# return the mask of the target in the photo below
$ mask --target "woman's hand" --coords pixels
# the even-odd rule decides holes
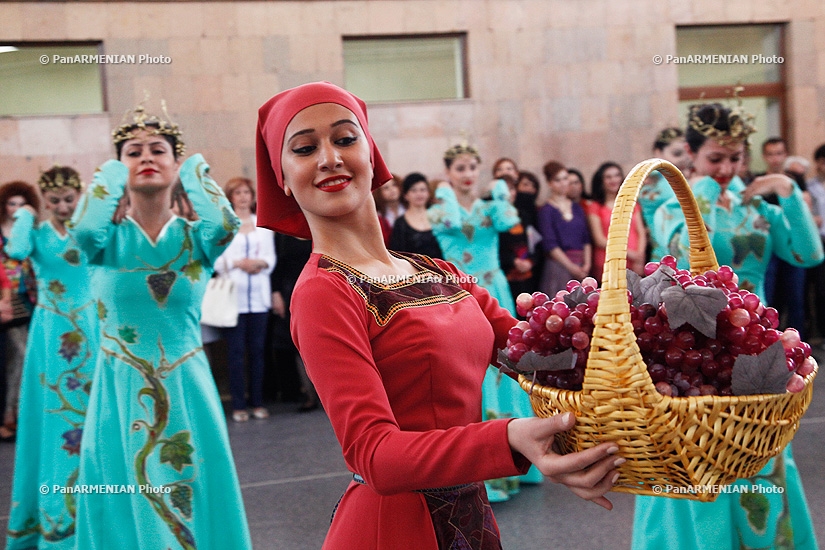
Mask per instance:
[[[245,272],[253,275],[261,272],[267,265],[265,261],[257,259],[249,258],[242,258],[234,262],[234,267],[240,269]]]
[[[617,444],[607,442],[583,451],[561,455],[554,450],[555,434],[571,429],[575,424],[575,417],[571,412],[545,419],[537,418],[518,418],[509,422],[507,433],[511,448],[524,456],[552,481],[566,485],[572,492],[581,498],[591,501],[609,510],[612,510],[612,503],[604,496],[613,486],[618,477],[617,467],[626,461],[622,458],[611,455],[619,450]]]
[[[272,313],[282,318],[285,318],[286,311],[285,302],[282,295],[279,291],[272,292]]]
[[[35,209],[30,204],[26,204],[22,206],[21,205],[20,209],[25,210],[29,212],[36,217],[38,215]]]
[[[128,211],[130,207],[130,199],[128,190],[125,190],[124,193],[119,200],[118,205],[112,218],[112,222],[115,224],[120,224],[126,216]]]
[[[530,259],[514,258],[514,266],[516,270],[520,273],[526,273],[530,271],[533,267],[533,263]]]
[[[742,193],[742,202],[746,204],[752,200],[755,195],[768,195],[774,193],[784,198],[788,197],[792,194],[794,187],[794,182],[789,177],[782,174],[767,174],[756,178],[748,185]]]

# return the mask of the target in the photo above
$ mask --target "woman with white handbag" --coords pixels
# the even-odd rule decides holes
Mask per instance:
[[[225,192],[242,223],[238,232],[229,246],[215,263],[215,270],[219,277],[229,277],[234,285],[238,302],[238,318],[236,326],[225,329],[230,377],[230,389],[233,410],[232,418],[236,423],[249,420],[247,409],[247,380],[246,375],[247,363],[250,371],[249,384],[249,401],[252,407],[252,415],[259,419],[268,418],[269,412],[263,405],[262,388],[264,364],[264,344],[271,301],[270,275],[275,265],[274,237],[271,231],[256,227],[256,217],[253,212],[255,201],[255,190],[252,182],[245,178],[233,178],[225,184]]]

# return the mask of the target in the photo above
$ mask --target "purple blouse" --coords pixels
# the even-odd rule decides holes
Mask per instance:
[[[538,228],[542,236],[542,247],[548,253],[558,246],[562,251],[575,250],[583,250],[585,245],[592,243],[585,213],[579,203],[575,202],[572,205],[572,219],[568,221],[564,219],[562,212],[550,204],[545,205],[538,210]]]

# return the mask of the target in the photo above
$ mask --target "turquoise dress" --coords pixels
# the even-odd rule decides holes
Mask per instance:
[[[736,481],[736,487],[759,485],[773,489],[781,488],[783,492],[732,492],[720,494],[715,502],[709,503],[659,497],[638,496],[636,500],[632,546],[634,550],[659,549],[663,548],[683,550],[783,549],[810,550],[818,548],[800,477],[789,444],[780,456],[770,461],[755,477]],[[740,194],[745,185],[736,177],[727,191],[732,207],[731,212],[716,204],[722,188],[709,176],[694,183],[693,191],[708,229],[710,239],[720,265],[730,265],[739,276],[739,285],[763,296],[764,273],[772,252],[795,265],[809,267],[823,261],[822,244],[800,190],[796,186],[790,198],[780,198],[780,206],[770,205],[757,196],[749,206],[743,206]],[[687,239],[684,218],[674,198],[660,207],[655,216],[655,229],[683,269],[687,267]]]
[[[505,275],[500,266],[499,251],[499,233],[505,232],[520,222],[517,210],[508,201],[509,191],[504,180],[497,180],[492,192],[492,200],[477,199],[469,212],[461,207],[452,188],[442,187],[436,190],[435,196],[440,202],[428,208],[428,216],[444,258],[464,273],[475,277],[479,285],[483,287],[506,309],[515,315],[515,304]],[[530,417],[534,414],[528,396],[512,378],[502,374],[498,368],[489,366],[482,387],[482,411],[484,419],[519,417]],[[492,502],[507,500],[508,496],[518,491],[519,480],[530,483],[539,483],[543,477],[533,466],[525,476],[487,481],[488,498]]]
[[[667,254],[663,245],[655,240],[655,231],[653,231],[655,214],[659,207],[676,196],[671,186],[660,172],[655,171],[650,174],[647,181],[640,189],[637,201],[641,209],[645,225],[648,229],[649,245],[652,252],[651,257],[652,261],[657,261],[663,256]]]
[[[154,242],[131,217],[115,225],[111,220],[126,185],[129,170],[119,161],[109,161],[99,168],[72,221],[74,236],[96,269],[94,285],[98,300],[95,309],[101,323],[101,344],[82,444],[79,483],[98,490],[77,496],[77,545],[84,549],[251,549],[245,512],[220,401],[201,342],[200,305],[214,261],[232,240],[240,224],[223,192],[208,175],[208,166],[199,154],[188,159],[180,169],[181,182],[200,220],[193,222],[173,216]]]
[[[11,550],[34,548],[75,549],[75,495],[65,490],[75,488],[80,461],[80,447],[90,390],[99,346],[96,314],[88,282],[89,269],[84,255],[69,235],[60,235],[50,220],[37,224],[32,212],[20,208],[16,213],[11,235],[6,250],[10,257],[18,259],[30,258],[34,267],[38,288],[38,303],[33,313],[23,367],[11,507],[6,548]]]

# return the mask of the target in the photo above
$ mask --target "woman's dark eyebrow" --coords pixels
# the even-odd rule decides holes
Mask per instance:
[[[296,137],[302,135],[309,134],[315,132],[315,128],[310,128],[302,130],[296,132],[291,136],[287,139],[287,143]],[[357,127],[359,126],[353,121],[349,119],[342,119],[331,124],[331,127],[335,127],[347,123],[351,124]]]

